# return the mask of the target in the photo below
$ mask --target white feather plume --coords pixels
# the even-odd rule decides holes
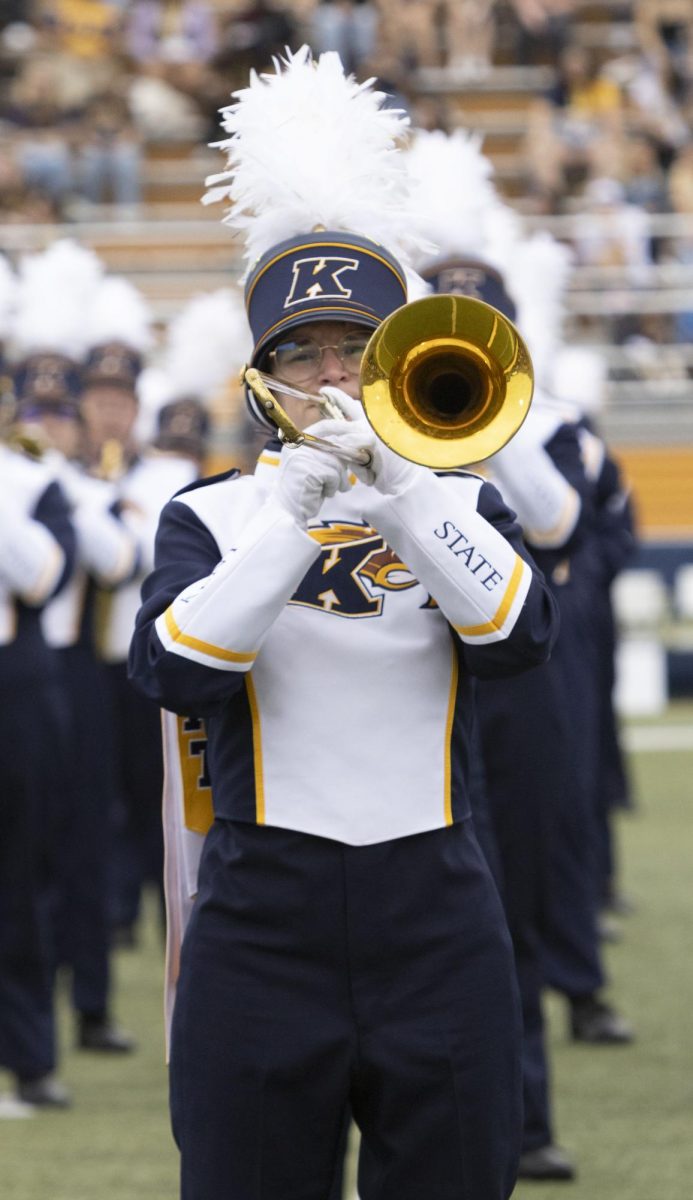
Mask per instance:
[[[103,264],[93,252],[70,239],[60,239],[43,252],[24,256],[19,262],[15,313],[12,325],[12,341],[15,355],[21,357],[38,352],[57,352],[78,360],[87,349],[87,320],[103,271]]]
[[[119,276],[106,276],[102,280],[92,300],[86,324],[87,347],[93,347],[114,341],[120,342],[138,353],[146,353],[153,345],[152,315],[148,304],[140,291],[126,278]]]
[[[338,54],[329,51],[314,60],[308,46],[274,61],[274,73],[251,74],[249,86],[233,94],[236,102],[222,110],[222,125],[230,137],[215,144],[227,154],[226,170],[208,178],[204,204],[224,199],[232,202],[223,222],[244,237],[248,266],[278,242],[319,227],[356,233],[383,245],[405,263],[419,242],[412,225],[406,168],[398,144],[406,132],[410,121],[403,111],[385,107],[386,94],[373,90],[373,79],[360,84],[345,74]]]
[[[572,262],[572,252],[546,232],[525,237],[519,216],[499,195],[493,181],[493,163],[482,153],[480,136],[461,130],[451,133],[418,131],[406,156],[411,182],[413,203],[419,234],[432,238],[439,245],[441,257],[465,256],[482,260],[501,272],[508,292],[517,306],[517,327],[529,346],[538,385],[548,386],[552,357],[561,341],[564,312],[563,299]],[[416,265],[420,271],[427,264],[420,259]]]
[[[244,363],[249,360],[252,350],[252,338],[240,292],[227,288],[193,297],[168,325],[167,340],[161,364],[171,384],[171,398],[192,394],[204,400],[210,397],[233,375],[237,375]]]
[[[507,289],[517,303],[517,326],[527,344],[532,360],[538,386],[549,388],[554,357],[563,340],[563,324],[565,315],[564,296],[573,260],[572,250],[543,231],[517,242],[508,258],[505,274]]]
[[[458,254],[473,255],[486,240],[486,211],[489,205],[498,202],[491,179],[493,168],[491,162],[481,154],[481,140],[479,136],[459,130],[450,135],[438,130],[429,132],[421,130],[417,132],[405,156],[410,181],[414,224],[421,236],[435,241],[440,257]]]

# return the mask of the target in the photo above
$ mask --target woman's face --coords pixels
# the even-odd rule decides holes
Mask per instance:
[[[269,356],[268,370],[274,377],[291,386],[310,393],[318,393],[323,386],[337,387],[356,400],[360,399],[360,366],[362,355],[372,331],[365,327],[352,322],[328,321],[315,321],[303,325],[289,333],[275,345]],[[302,430],[325,416],[317,403],[279,394],[279,401],[292,421]]]

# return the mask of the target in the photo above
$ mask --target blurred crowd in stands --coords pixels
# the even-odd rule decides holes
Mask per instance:
[[[612,0],[607,5],[573,0],[133,0],[16,0],[3,6],[0,29],[0,218],[4,223],[29,224],[147,216],[148,160],[162,143],[199,150],[218,136],[218,110],[254,68],[262,69],[285,47],[308,41],[317,51],[334,48],[358,78],[375,75],[394,103],[409,108],[414,126],[452,130],[460,118],[449,98],[455,88],[493,90],[494,68],[524,68],[532,98],[519,136],[515,129],[514,202],[529,215],[580,214],[570,235],[578,266],[621,269],[626,290],[646,281],[652,267],[681,269],[693,263],[693,238],[676,219],[693,216],[693,5],[687,0]],[[639,337],[657,343],[684,343],[691,337],[692,314],[653,312],[616,319],[609,335],[618,343]],[[432,71],[452,85],[436,91],[421,84]],[[654,234],[650,214],[674,218]]]
[[[553,84],[537,93],[526,132],[524,193],[532,210],[561,213],[579,201],[590,206],[634,205],[649,211],[693,212],[693,153],[690,134],[693,105],[693,8],[688,0],[640,0],[610,5],[612,28],[630,32],[623,44],[587,44],[579,35],[592,8],[575,0],[275,0],[24,0],[4,5],[0,41],[0,210],[5,220],[48,222],[80,210],[76,200],[87,206],[109,201],[131,214],[142,201],[142,160],[151,141],[203,142],[216,136],[216,112],[252,67],[262,68],[285,46],[307,41],[317,50],[334,49],[358,76],[376,75],[397,100],[413,109],[418,125],[449,121],[441,105],[417,115],[417,71],[428,68],[446,69],[461,81],[484,80],[497,62],[552,67]],[[616,253],[612,245],[598,253]]]

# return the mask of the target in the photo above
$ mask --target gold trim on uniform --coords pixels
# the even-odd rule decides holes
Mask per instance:
[[[518,590],[524,572],[525,564],[521,557],[516,554],[516,562],[507,588],[502,601],[496,613],[490,621],[480,625],[468,627],[456,627],[457,632],[462,636],[473,637],[484,636],[495,631],[500,632],[507,617]]]
[[[239,653],[219,647],[189,635],[183,633],[178,626],[173,615],[172,607],[169,607],[164,614],[164,618],[167,630],[173,641],[177,642],[193,650],[228,662],[243,663],[253,663],[258,653]]]
[[[256,692],[251,675],[247,673],[245,680],[252,722],[254,775],[256,798],[256,820],[259,825],[264,825],[266,820],[263,761],[262,752],[262,739],[260,718]]]
[[[446,724],[445,745],[444,776],[444,803],[445,823],[450,826],[453,822],[452,804],[451,755],[451,750],[454,716],[458,685],[459,665],[455,646],[451,642],[452,659],[451,680]]]

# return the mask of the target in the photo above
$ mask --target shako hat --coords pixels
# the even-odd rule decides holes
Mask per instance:
[[[252,359],[253,365],[259,362],[268,346],[286,332],[308,321],[321,320],[347,320],[375,329],[392,311],[406,302],[407,286],[404,270],[396,258],[385,249],[363,237],[338,231],[320,231],[289,239],[268,251],[250,272],[245,289],[245,302],[255,343]]]
[[[79,415],[79,399],[80,379],[77,364],[67,356],[57,352],[46,351],[31,354],[18,364],[14,372],[14,390],[19,412],[23,419],[28,420],[39,417],[44,413],[77,419]]]
[[[501,274],[487,262],[472,257],[452,256],[428,264],[420,270],[422,278],[429,283],[434,293],[447,293],[468,296],[479,299],[493,306],[511,321],[515,321],[517,312],[516,305],[506,289],[505,282]]]
[[[206,204],[224,198],[232,202],[223,222],[243,237],[245,244],[245,302],[254,341],[251,363],[259,366],[272,345],[288,331],[317,320],[349,321],[374,329],[392,312],[406,302],[412,250],[431,246],[413,231],[409,206],[408,180],[400,144],[410,122],[405,112],[387,106],[388,96],[373,89],[374,79],[361,83],[346,75],[338,55],[330,51],[314,59],[308,46],[274,61],[274,73],[251,74],[249,87],[234,93],[235,103],[222,110],[222,123],[230,137],[216,144],[227,153],[227,170],[207,179]],[[251,393],[247,393],[251,414],[263,424],[271,424]]]

